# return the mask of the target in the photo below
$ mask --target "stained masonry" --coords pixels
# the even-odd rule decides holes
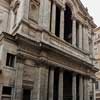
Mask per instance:
[[[95,100],[95,74],[98,70],[93,64],[93,30],[96,26],[93,21],[93,18],[89,15],[88,11],[79,0],[0,0],[0,100]]]

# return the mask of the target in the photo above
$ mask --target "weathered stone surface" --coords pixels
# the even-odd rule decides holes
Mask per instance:
[[[78,95],[75,91],[80,91],[79,95],[82,96],[84,92],[84,100],[89,100],[89,94],[87,88],[91,89],[92,95],[90,96],[95,97],[93,93],[94,90],[91,88],[94,82],[89,83],[89,79],[95,79],[95,73],[97,70],[93,65],[92,61],[89,56],[91,49],[89,52],[88,36],[91,36],[92,30],[95,26],[91,17],[87,12],[83,5],[81,4],[79,0],[23,0],[0,0],[0,71],[1,69],[0,78],[0,100],[2,100],[2,96],[3,96],[2,92],[3,86],[8,86],[12,88],[12,92],[11,96],[12,100],[23,100],[23,89],[28,89],[32,92],[30,96],[31,100],[53,100],[55,94],[58,94],[58,100],[62,100],[68,98],[74,98],[71,100],[76,100]],[[73,21],[72,26],[72,34],[71,32],[72,38],[72,44],[70,44],[64,40],[64,34],[66,34],[64,31],[65,20],[64,19],[64,14],[66,3],[72,12],[71,20]],[[55,33],[56,18],[56,9],[57,5],[60,10],[60,30],[58,38]],[[69,97],[63,97],[69,95],[65,88],[66,93],[63,93],[63,86],[68,80],[65,78],[67,74],[69,75],[70,79],[72,79],[69,88],[71,93]],[[7,61],[12,64],[10,60],[7,60],[7,53],[13,54],[14,58],[14,67],[7,66]],[[85,90],[83,92],[83,86],[82,82],[83,78],[85,81],[84,85]],[[76,27],[77,23],[81,25],[78,31]],[[57,91],[55,92],[54,86],[58,84]],[[79,47],[75,45],[78,40]],[[53,72],[49,72],[51,68],[53,68]],[[76,88],[79,83],[80,89]],[[79,34],[79,37],[77,38],[76,34]],[[73,76],[73,73],[75,73],[76,76]],[[79,76],[82,76],[80,80]],[[54,82],[58,80],[58,83]],[[86,85],[89,84],[89,88],[88,85]]]

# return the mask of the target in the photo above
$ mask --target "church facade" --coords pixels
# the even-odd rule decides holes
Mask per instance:
[[[93,21],[93,18],[89,14],[87,8],[84,7],[80,0],[0,0],[0,100],[95,100],[95,73],[99,70],[94,66],[93,59],[93,30],[96,26]]]

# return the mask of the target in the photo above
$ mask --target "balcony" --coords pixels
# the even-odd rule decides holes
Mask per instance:
[[[47,31],[43,31],[42,34],[41,42],[45,43],[45,44],[55,48],[69,55],[70,56],[75,57],[86,62],[87,62],[91,64],[91,60],[89,58],[89,54],[83,51],[76,47],[75,47],[71,44],[63,40],[58,37],[57,38],[54,34],[46,32]]]

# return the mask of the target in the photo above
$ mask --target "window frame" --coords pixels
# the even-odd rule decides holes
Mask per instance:
[[[16,55],[12,53],[7,53],[6,56],[6,66],[10,68],[15,68]]]

